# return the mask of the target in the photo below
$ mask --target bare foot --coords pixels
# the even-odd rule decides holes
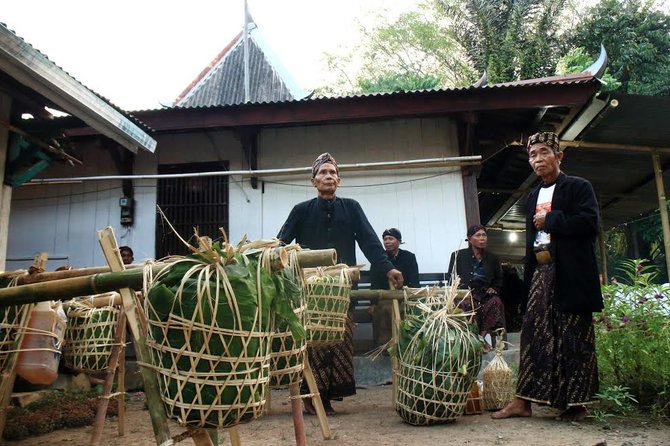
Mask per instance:
[[[316,415],[316,411],[312,403],[311,399],[304,399],[303,402],[303,413],[305,414],[312,415]]]
[[[528,417],[532,416],[532,412],[530,402],[519,398],[516,399],[500,410],[491,414],[491,419],[502,419],[514,417]]]
[[[582,406],[574,406],[570,407],[555,419],[561,421],[575,422],[579,422],[583,421],[586,417],[588,413],[586,407]]]

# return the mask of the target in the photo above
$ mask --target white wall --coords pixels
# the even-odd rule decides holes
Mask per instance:
[[[421,272],[446,272],[450,253],[459,247],[465,233],[465,216],[460,168],[443,168],[343,173],[338,195],[358,200],[379,236],[385,228],[395,226],[403,233],[404,248],[416,253]],[[458,150],[455,125],[447,119],[403,119],[370,123],[269,129],[262,132],[259,169],[309,166],[318,154],[328,151],[342,164],[390,161],[458,156]],[[252,238],[271,237],[276,235],[294,204],[315,197],[316,192],[309,182],[309,175],[300,176],[264,178],[264,194],[243,185],[251,202],[231,199],[231,209],[236,208],[235,215],[231,212],[231,239],[236,240],[245,232]],[[357,257],[358,263],[367,263],[365,258],[359,250]]]
[[[135,180],[135,224],[127,229],[119,226],[120,210],[117,200],[122,196],[121,181],[89,182],[78,184],[18,187],[14,193],[9,227],[8,270],[27,267],[36,253],[46,250],[51,255],[48,271],[66,263],[79,267],[105,264],[97,240],[97,231],[109,225],[114,227],[119,244],[132,246],[136,261],[154,257],[156,180]],[[460,168],[423,169],[343,173],[338,195],[358,200],[378,234],[388,227],[397,227],[402,231],[406,249],[416,253],[421,272],[446,272],[450,253],[462,246],[466,226]],[[317,154],[328,151],[342,164],[458,156],[456,126],[444,117],[431,119],[399,119],[365,123],[265,129],[260,135],[259,169],[310,166]],[[306,176],[261,178],[258,189],[252,189],[249,180],[236,176],[230,178],[229,239],[236,244],[245,233],[251,239],[275,237],[294,204],[315,197],[316,193]],[[248,169],[239,140],[231,130],[158,136],[157,154],[140,153],[136,159],[134,174],[155,174],[158,164],[229,161],[231,170]],[[84,166],[49,168],[44,177],[88,176],[116,174],[116,168],[107,152],[99,147],[83,147]],[[358,263],[366,263],[364,256],[358,252]]]

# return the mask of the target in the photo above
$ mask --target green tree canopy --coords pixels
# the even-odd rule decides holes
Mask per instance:
[[[620,91],[627,93],[653,95],[670,95],[670,16],[655,8],[655,2],[640,0],[603,0],[595,6],[587,10],[584,20],[576,26],[567,39],[568,47],[582,47],[590,54],[598,54],[601,43],[605,46],[609,59],[608,66],[611,73],[621,84]]]

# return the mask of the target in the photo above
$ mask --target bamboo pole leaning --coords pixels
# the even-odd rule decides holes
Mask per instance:
[[[141,289],[143,282],[143,268],[135,268],[129,270],[114,272],[103,272],[85,276],[68,278],[28,284],[7,288],[0,289],[0,306],[29,304],[42,301],[70,299],[74,297],[94,295],[118,290],[124,288]],[[334,249],[308,251],[299,251],[298,258],[300,267],[312,267],[320,265],[332,265],[336,254]],[[170,265],[166,263],[157,263],[152,266],[152,273],[155,275]]]

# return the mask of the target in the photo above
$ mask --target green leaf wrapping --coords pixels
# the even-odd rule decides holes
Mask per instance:
[[[153,283],[147,295],[146,311],[149,322],[149,342],[153,362],[159,372],[159,382],[168,415],[179,420],[182,425],[224,428],[260,415],[265,398],[264,390],[268,381],[269,369],[270,338],[275,324],[275,318],[289,325],[296,335],[304,337],[304,329],[292,310],[289,279],[281,274],[271,274],[263,267],[259,267],[262,250],[247,254],[236,254],[232,260],[222,255],[215,261],[216,256],[192,255],[179,260]]]

